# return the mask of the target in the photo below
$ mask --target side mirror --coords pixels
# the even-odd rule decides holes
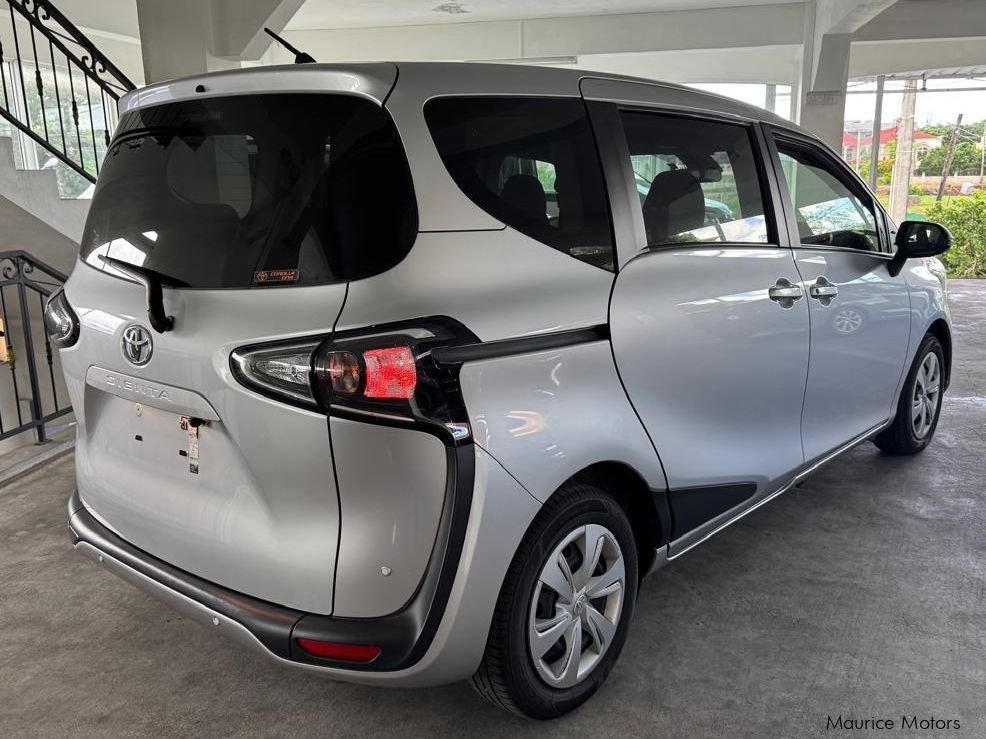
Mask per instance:
[[[895,238],[896,254],[889,264],[889,269],[892,276],[898,275],[907,259],[936,256],[948,250],[952,244],[952,235],[945,227],[933,222],[919,221],[906,221],[900,224]]]

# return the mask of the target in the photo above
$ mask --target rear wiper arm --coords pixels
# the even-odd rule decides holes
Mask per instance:
[[[151,269],[134,265],[119,259],[103,255],[98,256],[105,263],[144,286],[146,295],[148,319],[153,329],[159,333],[163,333],[172,330],[174,323],[174,317],[165,314],[162,285],[166,283],[172,287],[188,287],[187,283],[167,277]]]

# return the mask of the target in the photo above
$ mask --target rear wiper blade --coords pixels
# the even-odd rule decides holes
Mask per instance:
[[[188,287],[187,283],[164,275],[148,268],[137,266],[119,259],[103,255],[98,256],[105,263],[144,286],[146,295],[148,319],[153,329],[159,333],[163,333],[172,330],[174,323],[174,316],[165,315],[162,286],[166,284],[170,287]]]

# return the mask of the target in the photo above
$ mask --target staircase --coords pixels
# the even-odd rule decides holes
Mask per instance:
[[[29,441],[46,442],[49,424],[66,422],[70,411],[56,353],[48,343],[40,319],[45,298],[63,282],[75,261],[94,184],[117,121],[117,100],[135,86],[48,0],[6,0],[0,7],[0,454]]]
[[[0,137],[0,198],[8,202],[0,205],[0,214],[8,209],[7,204],[19,208],[51,230],[75,244],[79,244],[90,201],[84,197],[64,197],[59,185],[57,172],[53,168],[39,169],[26,169],[18,167],[14,152],[15,141],[9,137]],[[10,244],[10,235],[4,218],[4,229],[0,237],[9,246],[17,246],[32,251],[26,244]],[[50,254],[37,254],[44,261],[52,262]]]

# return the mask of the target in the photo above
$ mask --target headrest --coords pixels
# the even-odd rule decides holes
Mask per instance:
[[[653,180],[643,205],[643,214],[646,232],[649,245],[673,243],[672,238],[679,234],[701,228],[705,222],[705,198],[698,179],[687,170],[673,170],[658,174]]]

